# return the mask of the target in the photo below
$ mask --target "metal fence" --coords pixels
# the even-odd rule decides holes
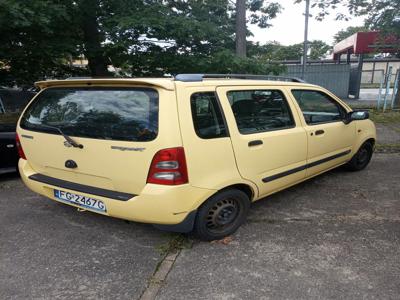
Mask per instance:
[[[344,64],[341,65],[337,64],[323,64],[319,65],[307,65],[305,73],[305,80],[310,83],[322,86],[332,92],[338,96],[343,98],[347,98],[349,89],[350,69],[350,65]],[[287,72],[285,75],[297,77],[302,77],[302,69],[301,65],[287,65]]]

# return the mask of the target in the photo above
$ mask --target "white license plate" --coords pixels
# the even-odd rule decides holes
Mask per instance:
[[[83,208],[93,210],[99,212],[105,212],[107,211],[104,202],[103,202],[99,200],[84,196],[64,191],[60,190],[54,190],[54,195],[56,199],[62,201],[62,202],[71,203],[79,206]]]

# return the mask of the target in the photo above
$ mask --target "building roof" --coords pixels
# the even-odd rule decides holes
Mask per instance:
[[[334,59],[337,59],[339,55],[347,53],[354,54],[361,54],[378,52],[381,53],[390,53],[399,51],[394,45],[398,43],[397,39],[393,37],[389,37],[382,40],[379,32],[375,31],[369,32],[358,32],[336,44],[333,49]]]

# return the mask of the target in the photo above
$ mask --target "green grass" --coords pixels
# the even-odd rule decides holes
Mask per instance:
[[[374,150],[378,153],[399,153],[400,151],[400,143],[395,143],[391,144],[376,144],[376,149]]]
[[[398,110],[389,110],[385,112],[374,110],[369,110],[370,115],[370,119],[376,123],[386,124],[395,123],[400,123],[400,111]]]
[[[157,249],[161,254],[163,256],[167,255],[168,253],[172,253],[179,250],[184,249],[191,248],[191,240],[185,236],[186,235],[180,234],[168,233],[169,238],[167,242],[158,246]]]

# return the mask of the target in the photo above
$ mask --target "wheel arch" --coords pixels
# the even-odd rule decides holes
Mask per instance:
[[[256,195],[255,192],[251,186],[247,184],[241,183],[237,183],[239,184],[233,184],[225,187],[217,191],[217,193],[224,191],[228,189],[236,189],[241,191],[245,193],[248,197],[250,201],[251,202],[252,202]]]
[[[364,141],[361,145],[367,142],[370,142],[371,143],[373,147],[375,147],[376,139],[374,138],[368,138],[368,139]]]
[[[354,150],[354,154],[358,152],[357,151],[361,148],[361,146],[368,142],[372,144],[373,149],[375,149],[376,140],[375,137],[366,137],[365,139],[361,140],[360,141],[357,145],[357,146]]]

